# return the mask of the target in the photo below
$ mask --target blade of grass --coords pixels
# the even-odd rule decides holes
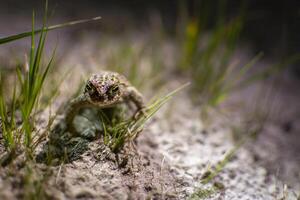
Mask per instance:
[[[41,29],[35,30],[32,32],[33,31],[24,32],[19,34],[13,35],[6,37],[0,38],[0,45],[3,44],[8,43],[13,41],[18,40],[23,38],[32,36],[32,34],[37,34],[42,32],[43,30],[42,27]],[[101,18],[100,16],[89,19],[77,20],[60,24],[54,25],[47,27],[44,31],[49,31],[66,27],[75,25],[89,22],[94,21],[100,20]]]
[[[238,87],[239,88],[245,87],[246,86],[256,81],[262,80],[268,78],[268,77],[277,73],[283,70],[293,63],[295,63],[300,60],[300,55],[299,53],[288,57],[281,62],[260,72],[259,72],[243,81]]]

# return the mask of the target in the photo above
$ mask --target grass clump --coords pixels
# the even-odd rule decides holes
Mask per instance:
[[[206,199],[210,197],[217,192],[215,189],[215,188],[204,189],[198,188],[189,198],[189,200],[195,200],[200,199],[198,200],[205,199]]]
[[[214,170],[211,170],[204,174],[208,174],[204,177],[203,177],[201,182],[202,184],[206,184],[208,183],[222,171],[226,165],[232,158],[236,153],[241,146],[246,142],[246,140],[242,140],[237,144],[228,152],[226,154],[224,158],[214,166]]]
[[[201,99],[197,98],[197,101],[205,105],[217,106],[226,96],[230,90],[232,83],[231,81],[235,79],[231,74],[233,66],[232,67],[231,61],[236,48],[238,39],[243,27],[244,17],[244,9],[240,8],[240,14],[226,22],[224,14],[225,13],[226,1],[220,1],[215,24],[211,25],[208,24],[211,17],[214,19],[215,17],[209,15],[208,10],[213,10],[210,3],[204,3],[196,5],[201,14],[198,15],[191,18],[185,16],[185,22],[181,29],[185,31],[179,38],[180,43],[179,64],[178,68],[182,71],[189,71],[190,76],[193,81],[192,90],[198,94],[200,93]],[[210,31],[209,35],[205,34],[204,30],[208,28]],[[244,69],[240,69],[238,74]]]
[[[211,182],[224,168],[227,164],[233,157],[241,147],[242,146],[248,141],[249,137],[246,137],[238,143],[230,150],[226,153],[224,158],[213,167],[205,172],[201,178],[201,185],[205,185]],[[225,186],[220,182],[214,182],[212,186],[211,187],[207,189],[203,188],[196,188],[194,192],[190,195],[189,199],[205,199],[209,198],[213,195],[220,191],[225,189]]]
[[[29,56],[29,61],[25,64],[23,68],[18,67],[16,71],[14,84],[12,93],[9,85],[4,80],[5,73],[0,70],[0,119],[1,125],[0,133],[2,134],[5,152],[0,159],[0,163],[3,167],[8,164],[19,154],[25,151],[27,159],[32,159],[33,152],[38,143],[42,139],[36,134],[37,132],[35,123],[36,119],[36,115],[40,108],[40,102],[43,98],[41,93],[46,79],[49,75],[49,72],[53,65],[55,50],[54,50],[48,63],[44,66],[42,61],[43,57],[47,33],[48,31],[77,24],[100,19],[100,17],[85,20],[81,20],[69,22],[47,27],[48,16],[47,15],[48,5],[46,1],[42,28],[36,30],[34,24],[35,20],[34,11],[32,18],[32,29],[30,32],[26,32],[2,38],[0,38],[0,45],[27,37],[31,36],[31,46]],[[38,44],[35,43],[35,35],[39,33]],[[51,123],[52,119],[48,121]],[[44,137],[46,134],[42,134]]]
[[[43,26],[39,37],[39,41],[37,47],[35,46],[34,27],[34,15],[33,13],[32,26],[31,47],[29,63],[29,69],[23,69],[23,74],[19,68],[18,72],[18,76],[20,84],[20,108],[22,116],[22,130],[25,134],[25,138],[24,142],[26,147],[31,151],[32,137],[32,131],[34,126],[34,122],[30,118],[33,114],[34,110],[38,105],[38,101],[45,79],[48,74],[49,70],[52,65],[52,63],[54,56],[55,50],[50,60],[45,69],[42,69],[41,62],[43,52],[46,38],[47,32],[45,27],[47,22],[47,15],[44,16]]]
[[[43,26],[40,33],[39,40],[37,47],[35,46],[35,42],[34,19],[34,15],[33,13],[32,21],[31,48],[30,52],[29,63],[25,64],[25,69],[18,68],[17,71],[18,82],[15,83],[11,105],[10,107],[7,107],[5,99],[5,94],[3,93],[3,89],[1,89],[0,98],[0,111],[3,125],[2,129],[4,137],[4,141],[8,150],[12,153],[15,152],[15,148],[17,145],[20,146],[22,141],[24,142],[24,146],[28,156],[32,154],[32,136],[34,125],[34,118],[35,110],[38,106],[38,102],[43,84],[51,66],[54,54],[45,68],[43,69],[41,65],[41,61],[47,32],[45,28],[47,20],[46,13],[43,21]],[[18,127],[15,122],[16,115],[15,114],[17,110],[21,112],[21,125]],[[18,94],[16,94],[16,87],[18,90]],[[1,85],[5,85],[2,82]],[[47,5],[46,10],[47,12]]]
[[[14,152],[16,145],[15,141],[14,134],[16,131],[16,127],[17,127],[15,118],[14,117],[16,109],[16,87],[14,87],[13,95],[12,96],[10,105],[7,105],[7,98],[5,98],[5,94],[3,90],[4,84],[3,86],[3,81],[2,74],[0,74],[0,122],[1,124],[0,129],[1,127],[0,133],[2,133],[3,140],[4,142],[4,146],[8,152]],[[10,111],[10,116],[6,114]]]
[[[179,91],[189,84],[185,84],[180,87],[176,89],[168,94],[162,97],[158,98],[154,100],[145,108],[144,113],[141,113],[135,118],[124,120],[124,117],[116,118],[111,119],[113,120],[108,120],[108,117],[102,113],[101,118],[103,123],[104,131],[104,144],[110,147],[113,153],[117,153],[121,151],[127,142],[128,143],[134,140],[143,129],[145,125],[145,123],[151,119],[155,113]]]
[[[264,80],[281,71],[291,64],[296,63],[299,59],[299,54],[292,55],[282,59],[282,61],[272,66],[268,66],[264,69],[252,70],[252,68],[263,55],[263,53],[259,53],[250,60],[241,65],[239,62],[234,62],[235,53],[236,53],[240,36],[242,33],[246,17],[245,7],[246,3],[242,3],[236,15],[229,18],[230,15],[226,14],[227,0],[219,0],[216,7],[214,3],[208,1],[194,2],[192,10],[188,12],[186,4],[182,2],[180,5],[177,35],[177,70],[186,74],[192,80],[191,91],[194,102],[201,104],[201,116],[205,121],[210,108],[216,108],[221,103],[233,92],[260,80]],[[189,16],[188,13],[195,13]]]

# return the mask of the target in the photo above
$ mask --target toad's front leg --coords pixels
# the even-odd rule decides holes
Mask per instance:
[[[73,124],[74,119],[80,109],[86,107],[90,107],[91,105],[86,94],[81,94],[76,98],[71,101],[67,107],[65,117],[65,121],[67,126],[67,130],[71,132],[72,133],[76,133],[76,131]]]
[[[138,115],[142,113],[143,114],[145,115],[145,108],[146,108],[143,96],[135,87],[131,86],[130,86],[126,88],[127,92],[127,99],[135,104],[135,105],[137,109],[135,113],[134,118],[137,118]]]

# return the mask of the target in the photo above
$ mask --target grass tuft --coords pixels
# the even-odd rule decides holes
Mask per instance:
[[[130,119],[124,120],[124,116],[117,119],[113,118],[112,120],[108,120],[108,117],[102,113],[100,117],[103,123],[104,131],[104,144],[109,146],[113,153],[117,153],[121,151],[126,143],[134,140],[143,129],[147,121],[149,121],[158,110],[167,102],[178,92],[187,86],[190,83],[187,83],[178,88],[166,95],[162,97],[156,99],[151,102],[144,111],[146,113],[140,113],[136,119]]]
[[[226,10],[226,1],[220,1],[217,9],[210,2],[194,5],[202,12],[197,16],[189,17],[185,15],[186,11],[181,11],[185,22],[182,26],[182,30],[184,30],[185,34],[179,34],[179,64],[178,68],[182,71],[188,71],[192,80],[192,89],[196,97],[196,101],[204,105],[216,106],[226,98],[231,89],[234,84],[235,79],[234,76],[240,76],[248,69],[249,64],[239,69],[234,69],[238,72],[234,72],[231,62],[234,53],[237,46],[237,42],[243,26],[245,15],[243,5],[240,9],[240,13],[235,17],[229,20],[225,19],[224,14]],[[216,16],[211,16],[207,10],[218,10]],[[212,17],[215,19],[215,23],[211,27],[208,20]],[[204,32],[208,27],[210,30],[210,34],[208,35]]]
[[[192,194],[188,199],[191,200],[202,200],[207,199],[209,198],[217,192],[217,190],[213,187],[211,188],[205,189],[199,188],[194,192]]]
[[[2,136],[5,149],[5,154],[1,155],[0,163],[3,167],[8,164],[19,154],[25,150],[27,159],[32,159],[34,149],[46,134],[44,131],[41,136],[38,136],[38,132],[35,125],[36,115],[40,108],[40,102],[43,98],[42,91],[46,79],[49,75],[49,72],[53,65],[56,50],[55,48],[48,63],[44,67],[42,60],[48,31],[91,21],[99,20],[101,17],[97,17],[90,19],[74,21],[47,27],[48,17],[48,3],[46,0],[43,21],[42,29],[35,29],[35,16],[33,11],[32,20],[32,29],[30,32],[26,32],[2,38],[0,38],[0,45],[26,37],[31,37],[31,46],[29,56],[29,61],[25,63],[25,68],[17,67],[15,76],[17,77],[13,87],[11,98],[9,100],[10,89],[9,84],[6,84],[4,80],[4,73],[0,72],[0,119],[1,125],[0,133]],[[35,35],[39,33],[38,42],[39,43],[35,44]],[[57,88],[53,91],[53,96],[56,94]],[[49,124],[51,124],[53,120],[49,120]],[[38,138],[35,142],[33,138]],[[48,98],[49,102],[52,97]]]
[[[0,133],[2,133],[2,136],[4,141],[4,145],[7,151],[9,152],[13,152],[15,148],[14,132],[16,131],[16,121],[14,117],[15,116],[16,106],[16,87],[14,87],[13,95],[12,96],[10,105],[11,106],[7,105],[7,99],[4,97],[6,96],[3,90],[4,84],[1,72],[0,74],[0,116],[1,128]]]
[[[45,14],[43,22],[43,26],[40,33],[39,41],[37,47],[35,46],[34,18],[34,14],[33,12],[32,23],[31,48],[30,54],[29,67],[28,72],[26,68],[23,72],[19,68],[18,73],[19,81],[21,86],[20,107],[21,112],[23,121],[22,128],[25,134],[25,140],[24,140],[26,148],[31,148],[32,138],[32,131],[34,126],[33,121],[31,118],[35,108],[38,106],[38,101],[40,93],[46,77],[48,74],[49,70],[52,65],[52,62],[54,57],[55,51],[54,51],[52,56],[50,60],[45,69],[42,69],[41,62],[42,57],[47,33],[46,29],[47,17],[47,4],[45,10]]]

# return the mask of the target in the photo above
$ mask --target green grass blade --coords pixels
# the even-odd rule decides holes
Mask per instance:
[[[33,10],[32,17],[32,28],[30,36],[31,36],[31,42],[30,57],[30,61],[29,66],[32,66],[33,64],[34,58],[33,60],[34,56],[35,42],[34,37],[35,33],[34,35],[35,20],[35,13]],[[31,70],[31,68],[28,69]]]
[[[209,176],[201,181],[203,183],[201,184],[206,184],[212,180],[215,177],[223,170],[226,165],[232,158],[236,153],[249,139],[247,136],[246,138],[242,140],[226,153],[223,159],[223,160],[216,165],[215,168]]]
[[[239,86],[239,88],[242,88],[254,82],[262,80],[268,78],[268,77],[277,73],[283,70],[290,65],[295,63],[299,61],[300,59],[300,54],[298,53],[297,53],[285,59],[281,62],[260,72],[259,72],[243,81]]]
[[[45,79],[48,74],[49,70],[52,65],[56,52],[56,47],[53,52],[50,60],[44,72],[42,77],[41,82],[39,85],[43,85]]]
[[[236,84],[244,77],[245,77],[246,73],[250,70],[253,65],[255,64],[262,58],[263,54],[261,51],[259,54],[258,54],[253,58],[245,65],[240,69],[235,77],[224,89],[224,91],[229,92],[230,90],[234,90],[240,88],[240,85]],[[241,84],[243,84],[242,82]]]
[[[10,127],[14,127],[15,125],[15,118],[16,102],[17,101],[16,94],[16,88],[17,90],[16,86],[17,88],[16,84],[14,84],[13,95],[11,105],[10,112],[11,110],[11,116]]]
[[[89,19],[77,20],[60,24],[54,25],[49,27],[45,29],[47,31],[49,31],[66,27],[75,25],[89,22],[99,20],[102,18],[100,16]],[[32,35],[32,31],[27,31],[29,32],[24,32],[19,34],[13,35],[6,37],[0,38],[0,45],[3,44],[11,42],[17,40],[27,37],[29,37]],[[41,33],[43,30],[41,29],[37,29],[39,30],[34,30],[33,33],[36,34]]]

